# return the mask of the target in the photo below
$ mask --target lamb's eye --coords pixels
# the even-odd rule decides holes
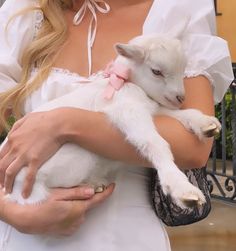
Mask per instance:
[[[151,69],[152,73],[157,76],[163,76],[162,72],[159,70]]]

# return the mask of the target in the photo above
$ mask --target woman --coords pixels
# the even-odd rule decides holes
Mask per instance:
[[[232,78],[232,72],[226,42],[214,36],[214,8],[211,0],[190,1],[156,0],[128,0],[124,1],[108,0],[98,5],[94,0],[84,1],[60,0],[56,1],[8,0],[0,13],[0,24],[7,23],[12,14],[33,4],[39,5],[44,15],[39,11],[27,11],[13,18],[7,27],[7,40],[3,39],[6,28],[1,28],[1,55],[0,67],[1,91],[10,90],[1,95],[1,114],[7,114],[10,107],[15,115],[21,116],[18,108],[22,106],[23,114],[27,114],[43,103],[74,90],[76,86],[70,83],[89,78],[102,77],[98,74],[90,75],[99,71],[115,56],[113,46],[114,42],[126,42],[136,35],[152,33],[164,33],[184,15],[190,16],[191,20],[183,35],[183,43],[188,61],[185,74],[186,99],[183,108],[194,107],[208,114],[214,114],[214,102],[220,102]],[[148,187],[150,171],[147,164],[123,138],[119,132],[110,126],[103,114],[76,109],[62,108],[48,112],[29,114],[15,124],[9,135],[9,142],[0,153],[1,184],[10,192],[17,172],[25,165],[30,168],[23,193],[26,198],[29,194],[38,168],[65,142],[74,142],[90,150],[107,157],[137,164],[137,168],[121,170],[115,178],[116,188],[112,194],[113,186],[100,195],[96,195],[84,201],[78,199],[87,197],[73,194],[75,190],[55,190],[51,198],[42,205],[23,207],[4,201],[1,193],[0,208],[0,218],[8,224],[1,223],[2,250],[24,250],[26,245],[36,250],[107,250],[166,251],[170,249],[167,235],[162,224],[155,214],[150,203]],[[177,164],[183,168],[203,166],[207,160],[213,141],[201,142],[188,132],[176,120],[166,117],[155,117],[155,122],[160,133],[171,145]],[[107,198],[112,193],[111,197],[102,204],[87,212],[85,222],[80,225],[86,211],[94,204]],[[73,232],[70,237],[59,239],[52,237],[51,234],[65,234]],[[34,81],[25,88],[28,78]],[[28,235],[20,233],[15,229],[32,234]],[[37,235],[43,233],[51,235]],[[16,87],[17,82],[22,83]],[[1,120],[4,124],[3,115]]]

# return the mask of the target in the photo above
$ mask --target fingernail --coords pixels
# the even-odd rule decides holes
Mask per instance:
[[[26,192],[22,192],[22,197],[25,199],[27,199],[28,196]]]
[[[86,188],[85,191],[85,195],[90,196],[95,194],[95,190],[92,188]]]

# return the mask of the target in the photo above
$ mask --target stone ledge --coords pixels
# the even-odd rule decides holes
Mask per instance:
[[[229,204],[214,200],[212,202],[212,210],[207,218],[197,223],[188,226],[174,227],[166,227],[169,235],[173,251],[209,251],[213,250],[222,251],[236,251],[236,205]]]

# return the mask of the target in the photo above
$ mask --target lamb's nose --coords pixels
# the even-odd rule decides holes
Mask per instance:
[[[177,99],[179,103],[183,103],[184,99],[185,101],[185,96],[181,95],[183,96],[179,95],[175,97],[177,98],[175,99]]]

